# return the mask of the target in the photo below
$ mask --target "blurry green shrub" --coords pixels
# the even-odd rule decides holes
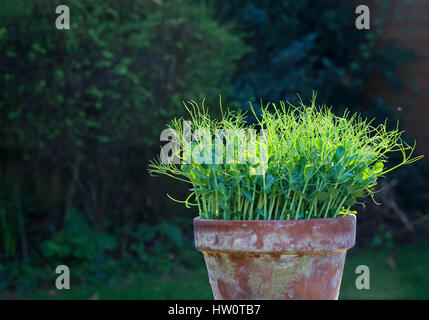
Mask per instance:
[[[384,224],[380,226],[379,226],[370,243],[370,246],[374,248],[378,248],[383,247],[383,248],[392,249],[394,246],[394,238],[392,232],[388,230]]]
[[[58,2],[47,0],[26,3],[7,0],[0,16],[0,84],[2,88],[0,95],[1,129],[2,145],[17,148],[36,148],[51,156],[71,155],[75,149],[96,147],[113,148],[115,143],[158,145],[160,131],[163,127],[163,121],[181,112],[176,103],[184,98],[196,98],[203,94],[213,97],[230,91],[228,80],[234,68],[234,61],[240,58],[244,50],[242,42],[225,27],[214,21],[205,5],[193,5],[188,1],[152,1],[148,0],[128,1],[67,1],[71,11],[71,29],[64,31],[56,30],[54,10]]]
[[[112,262],[105,256],[124,257],[124,268],[138,256],[149,261],[149,246],[170,246],[174,240],[176,248],[181,242],[180,227],[157,226],[156,239],[140,242],[131,235],[139,224],[154,225],[174,212],[157,199],[162,183],[147,182],[146,161],[159,151],[159,136],[166,120],[183,112],[180,101],[186,98],[210,97],[216,100],[219,94],[226,96],[233,91],[230,80],[237,60],[247,51],[239,36],[233,34],[230,27],[214,20],[212,11],[204,3],[176,0],[163,1],[141,0],[130,1],[102,0],[87,1],[71,0],[66,2],[70,9],[71,30],[56,30],[55,25],[57,0],[24,1],[4,0],[0,12],[0,190],[0,201],[5,208],[0,221],[0,262],[14,263],[26,260],[33,265],[52,265],[57,261],[86,265]],[[20,203],[20,211],[14,210],[15,203]],[[22,268],[15,268],[17,274]]]
[[[104,255],[109,251],[114,250],[117,246],[115,239],[111,236],[105,233],[94,230],[82,217],[80,214],[73,210],[67,213],[63,229],[55,233],[51,239],[44,241],[41,245],[42,255],[47,258],[55,260],[63,264],[70,265],[83,262],[91,262],[98,256]]]
[[[152,207],[155,201],[140,196],[145,190],[146,165],[145,158],[158,152],[159,136],[166,120],[181,113],[180,100],[206,95],[216,99],[219,93],[227,95],[232,90],[229,80],[234,68],[234,63],[246,50],[239,37],[232,34],[229,27],[216,22],[206,5],[181,0],[163,1],[138,0],[134,1],[82,1],[72,0],[67,2],[71,13],[71,30],[55,30],[55,7],[59,4],[52,0],[43,0],[25,3],[7,0],[2,3],[0,15],[0,141],[2,174],[1,189],[8,191],[13,186],[18,195],[31,194],[37,211],[44,214],[31,221],[26,217],[26,225],[45,222],[56,229],[61,223],[61,216],[73,206],[88,214],[89,222],[100,227],[116,223],[117,219],[127,220],[122,225],[133,223],[137,212],[143,208],[142,202]],[[162,210],[159,205],[153,211]]]

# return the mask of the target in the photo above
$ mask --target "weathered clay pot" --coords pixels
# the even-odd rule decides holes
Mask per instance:
[[[197,249],[203,252],[213,293],[215,299],[337,299],[339,291],[347,249],[354,247],[355,239],[356,220],[355,215],[337,218],[300,220],[244,221],[194,219],[195,244]]]

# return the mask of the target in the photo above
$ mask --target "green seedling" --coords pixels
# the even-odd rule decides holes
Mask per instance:
[[[181,163],[165,163],[159,159],[150,163],[149,170],[152,175],[162,174],[191,184],[190,193],[187,199],[182,201],[187,207],[196,206],[202,219],[249,220],[276,220],[330,218],[354,214],[350,207],[359,202],[358,198],[373,197],[379,179],[398,167],[415,162],[424,156],[412,157],[415,146],[402,141],[400,129],[388,130],[386,122],[376,125],[357,114],[351,114],[347,111],[341,116],[336,116],[327,106],[316,106],[314,95],[311,105],[307,106],[301,101],[299,107],[282,102],[278,104],[271,103],[261,107],[261,112],[257,116],[252,104],[251,109],[257,120],[257,125],[246,124],[244,112],[222,111],[220,120],[212,119],[203,103],[200,107],[194,100],[185,104],[190,116],[190,131],[203,133],[191,141],[187,140],[181,119],[174,119],[169,127],[173,133],[169,141],[175,144],[173,154]],[[387,168],[388,155],[395,152],[402,153],[402,162]],[[225,139],[224,133],[229,130],[241,132],[236,137]],[[195,155],[211,160],[204,163],[191,162]],[[236,152],[227,154],[231,144]],[[203,139],[206,143],[204,149],[199,146]],[[263,133],[254,134],[259,127]]]

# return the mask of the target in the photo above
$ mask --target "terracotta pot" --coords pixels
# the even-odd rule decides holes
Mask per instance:
[[[194,218],[195,245],[204,255],[210,282],[215,299],[337,299],[347,250],[355,245],[355,238],[356,220],[355,215],[337,218],[300,220],[243,221],[233,220],[209,220]]]

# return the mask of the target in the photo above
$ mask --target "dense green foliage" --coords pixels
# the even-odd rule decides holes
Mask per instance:
[[[223,113],[223,117],[218,121],[211,119],[205,107],[192,102],[193,108],[189,110],[191,120],[190,127],[193,137],[187,141],[181,120],[176,119],[172,122],[170,143],[174,143],[171,159],[163,159],[150,165],[150,172],[189,182],[192,192],[184,204],[189,205],[189,198],[195,195],[200,217],[205,219],[248,220],[331,218],[350,213],[351,206],[358,203],[357,197],[373,196],[378,178],[399,167],[420,160],[422,156],[411,158],[414,148],[403,142],[399,129],[389,131],[385,124],[375,125],[356,114],[349,116],[347,112],[341,117],[336,116],[325,106],[317,108],[314,95],[311,106],[306,106],[302,103],[297,107],[280,102],[278,106],[274,103],[266,105],[257,121],[261,131],[256,135],[255,126],[246,126],[241,113]],[[384,165],[391,152],[401,152],[403,160],[393,168],[385,169]],[[181,163],[173,163],[174,158],[179,159]]]
[[[184,96],[197,97],[202,94],[214,97],[225,90],[234,62],[243,52],[241,41],[211,19],[208,10],[203,6],[196,6],[180,1],[168,1],[164,3],[153,1],[70,1],[69,5],[73,11],[72,28],[67,31],[55,30],[52,22],[54,17],[45,13],[55,7],[56,1],[45,0],[29,4],[8,4],[17,11],[2,11],[1,22],[1,93],[2,145],[17,147],[53,149],[51,154],[59,156],[80,147],[112,147],[108,143],[135,143],[156,144],[162,121],[166,117],[176,115],[178,111],[176,102]]]
[[[93,264],[102,256],[113,261],[108,255],[137,257],[150,256],[151,249],[134,247],[145,245],[132,235],[139,232],[138,226],[163,222],[168,215],[147,219],[153,210],[166,210],[154,194],[157,188],[151,190],[146,171],[146,159],[158,144],[160,131],[167,120],[181,112],[176,103],[183,97],[218,96],[232,91],[230,80],[236,61],[246,50],[242,40],[231,32],[229,27],[216,22],[206,5],[177,0],[167,1],[124,1],[108,0],[85,1],[75,0],[67,1],[71,14],[71,30],[56,30],[55,25],[57,2],[52,0],[30,1],[2,1],[0,16],[0,216],[0,259],[29,262],[40,265],[44,261],[66,260],[79,266]],[[161,236],[179,228],[166,221],[171,229],[153,228],[153,237],[146,236],[152,247],[167,242]],[[181,243],[170,241],[175,249]]]

